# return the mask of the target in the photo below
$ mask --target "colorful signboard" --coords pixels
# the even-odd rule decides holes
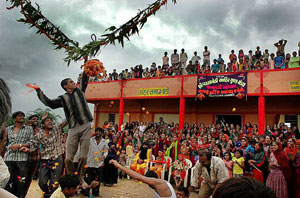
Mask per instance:
[[[241,73],[228,75],[206,75],[198,75],[197,82],[197,91],[196,96],[201,100],[206,97],[227,97],[234,96],[239,98],[243,98],[247,93],[247,75],[246,71]]]
[[[160,87],[156,88],[138,88],[138,92],[137,96],[139,97],[156,96],[168,96],[169,94],[169,88],[167,87]]]
[[[290,90],[291,91],[300,91],[300,80],[296,81],[291,81],[289,82]]]

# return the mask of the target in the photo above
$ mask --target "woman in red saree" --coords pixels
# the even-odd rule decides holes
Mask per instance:
[[[266,185],[272,188],[276,194],[277,198],[287,198],[289,197],[288,188],[292,183],[292,173],[290,165],[288,160],[286,156],[283,152],[281,143],[273,141],[272,144],[271,149],[272,151],[270,155],[270,163],[269,165],[271,170],[266,182]]]

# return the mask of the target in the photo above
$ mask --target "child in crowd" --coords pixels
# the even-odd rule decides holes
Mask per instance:
[[[123,148],[121,151],[119,162],[122,166],[126,166],[127,164],[127,160],[128,156],[127,156],[125,151]],[[123,179],[121,178],[125,177],[125,173],[123,172],[119,169],[118,170],[118,174],[120,179]]]
[[[230,152],[226,152],[224,155],[224,160],[223,160],[228,171],[229,177],[230,178],[232,178],[232,174],[233,164],[231,154]]]
[[[243,151],[239,149],[235,152],[235,157],[232,158],[233,164],[233,177],[239,177],[243,176],[244,160],[243,155]]]
[[[171,174],[171,175],[175,182],[177,188],[178,188],[182,185],[186,174],[186,169],[187,171],[188,167],[186,163],[185,159],[184,159],[182,154],[180,154],[179,153],[178,158],[173,164],[172,169],[173,170]]]
[[[269,63],[267,58],[264,58],[263,69],[264,70],[268,70],[269,68]]]

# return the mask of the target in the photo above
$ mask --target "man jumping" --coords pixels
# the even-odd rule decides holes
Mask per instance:
[[[83,182],[83,178],[85,169],[84,167],[87,162],[87,156],[89,148],[91,133],[91,122],[93,118],[86,101],[85,93],[87,82],[82,82],[81,85],[85,85],[78,88],[75,85],[74,80],[67,78],[61,81],[61,87],[67,92],[63,95],[62,95],[55,99],[50,99],[44,94],[40,88],[36,89],[39,99],[47,106],[53,109],[63,107],[67,121],[68,121],[69,125],[68,135],[66,145],[66,158],[65,160],[67,172],[69,174],[74,174],[75,170],[73,163],[73,159],[78,147],[80,141],[80,153],[78,169],[78,173],[80,181]]]

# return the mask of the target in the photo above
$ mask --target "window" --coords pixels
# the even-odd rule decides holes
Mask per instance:
[[[298,120],[297,115],[285,115],[285,123],[289,123],[291,127],[292,126],[297,126],[298,124]]]
[[[108,121],[114,123],[115,123],[115,114],[109,114]]]

